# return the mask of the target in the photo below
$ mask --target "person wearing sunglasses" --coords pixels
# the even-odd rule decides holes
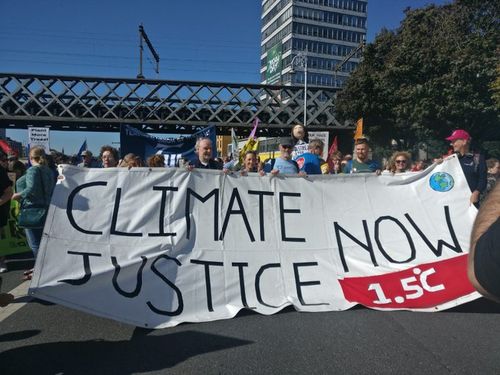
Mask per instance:
[[[278,158],[274,158],[267,160],[264,166],[262,174],[267,173],[274,175],[293,174],[299,174],[299,169],[298,165],[296,161],[292,160],[292,153],[294,145],[292,138],[288,137],[283,137],[279,139],[279,147],[280,155]]]
[[[393,154],[389,163],[389,167],[388,168],[390,172],[394,174],[403,173],[410,171],[411,163],[411,157],[409,153],[407,152],[402,151],[398,151]]]

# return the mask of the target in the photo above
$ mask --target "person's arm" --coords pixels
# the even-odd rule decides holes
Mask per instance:
[[[12,182],[9,178],[7,172],[4,168],[1,168],[0,173],[0,183],[2,187],[3,191],[0,197],[0,206],[8,202],[12,197],[13,193]]]
[[[471,205],[477,203],[479,200],[480,194],[479,190],[474,190],[471,194],[470,199],[470,203]]]
[[[478,182],[476,190],[477,189],[481,194],[485,191],[487,184],[487,167],[484,155],[480,155],[480,157],[478,167]]]
[[[197,158],[196,160],[189,160],[186,164],[186,170],[191,171],[198,167],[198,165],[197,163],[199,162]]]
[[[261,171],[265,172],[264,173],[264,174],[269,173],[273,170],[273,164],[271,160],[268,160],[268,161],[264,163]]]
[[[372,162],[370,166],[373,172],[375,172],[376,175],[380,175],[381,173],[381,168],[379,164],[376,160],[372,160]]]
[[[13,190],[12,186],[8,186],[3,192],[3,193],[0,197],[0,206],[1,206],[6,203],[12,198],[13,194]]]
[[[474,204],[478,202],[480,197],[480,194],[485,191],[487,183],[487,168],[485,160],[483,155],[479,155],[478,166],[477,165],[478,180],[476,188],[472,193],[470,199],[470,204]]]
[[[223,169],[232,170],[230,171],[234,170],[235,166],[235,160],[231,160],[229,161],[225,163],[224,162]]]
[[[479,239],[498,218],[500,215],[500,184],[497,184],[495,188],[490,192],[481,206],[474,223],[471,236],[469,256],[468,259],[468,276],[470,281],[476,290],[483,295],[491,299],[498,301],[498,299],[493,297],[481,286],[476,277],[474,267],[474,257],[476,250],[476,245]]]
[[[347,174],[351,173],[352,165],[352,160],[349,160],[345,165],[343,171],[343,173]]]

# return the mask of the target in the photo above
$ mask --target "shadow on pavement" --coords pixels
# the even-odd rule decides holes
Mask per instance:
[[[265,315],[259,313],[252,309],[244,308],[245,309],[241,309],[233,319],[236,319],[242,317],[254,315],[264,316]],[[292,306],[287,306],[278,312],[272,315],[277,315],[291,313],[296,312],[295,308]]]
[[[445,311],[446,312],[469,313],[489,313],[500,314],[500,304],[496,303],[485,298],[481,298],[467,303]]]
[[[220,350],[251,344],[252,342],[235,338],[193,331],[178,332],[161,336],[147,335],[148,331],[138,332],[128,341],[106,341],[102,340],[57,342],[26,346],[8,350],[0,353],[0,363],[4,374],[55,374],[59,373],[70,374],[127,374],[157,371],[174,366],[191,357]]]
[[[23,330],[25,331],[14,332],[3,334],[0,335],[0,342],[7,342],[21,340],[30,338],[37,335],[42,331],[38,330]]]
[[[7,262],[9,271],[16,271],[32,269],[34,266],[34,260],[26,259],[28,260],[22,260],[14,262]]]

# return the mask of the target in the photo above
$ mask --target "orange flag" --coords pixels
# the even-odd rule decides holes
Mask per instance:
[[[354,136],[354,140],[356,140],[363,137],[363,118],[360,118],[356,123],[356,128]]]

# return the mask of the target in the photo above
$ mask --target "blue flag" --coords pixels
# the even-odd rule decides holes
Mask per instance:
[[[81,156],[82,152],[87,150],[87,141],[85,138],[85,140],[81,146],[77,154],[77,156]]]
[[[168,166],[176,166],[177,161],[182,158],[193,161],[198,157],[195,153],[195,146],[197,138],[205,137],[210,138],[215,149],[216,135],[215,126],[209,126],[191,135],[177,138],[157,138],[128,125],[122,125],[120,131],[120,148],[122,157],[129,153],[132,153],[140,157],[144,160],[155,154],[162,154],[165,158],[165,164]]]

